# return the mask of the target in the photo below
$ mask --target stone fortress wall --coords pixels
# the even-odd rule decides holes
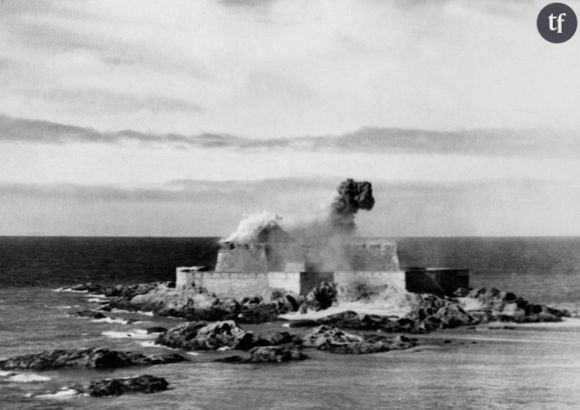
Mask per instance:
[[[223,244],[219,251],[215,271],[199,271],[194,268],[182,267],[177,268],[176,277],[176,286],[180,287],[194,285],[203,287],[219,296],[239,298],[247,296],[257,296],[268,297],[273,289],[280,289],[300,294],[306,294],[321,282],[333,282],[339,286],[350,286],[354,284],[365,284],[372,287],[394,287],[417,292],[448,293],[448,289],[468,286],[468,274],[467,270],[447,269],[414,269],[401,272],[395,243],[381,239],[355,238],[337,247],[304,246],[291,242],[279,243]]]

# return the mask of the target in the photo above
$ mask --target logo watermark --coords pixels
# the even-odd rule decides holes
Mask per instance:
[[[552,43],[562,43],[568,41],[575,34],[577,27],[577,18],[575,13],[568,5],[561,3],[551,3],[544,7],[540,12],[537,19],[537,27],[540,34],[544,39]]]

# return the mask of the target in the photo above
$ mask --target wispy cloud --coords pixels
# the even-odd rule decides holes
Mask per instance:
[[[413,129],[381,128],[366,127],[351,133],[337,135],[258,139],[222,134],[205,133],[196,135],[166,134],[157,134],[128,130],[110,132],[38,120],[31,120],[0,115],[0,142],[58,144],[81,143],[121,144],[126,143],[155,144],[183,149],[194,148],[254,151],[265,149],[273,150],[284,149],[309,151],[352,152],[398,154],[452,154],[476,156],[501,156],[578,157],[580,153],[580,137],[577,133],[545,130],[513,130],[487,129],[443,132]]]
[[[390,1],[326,0],[316,1],[270,0],[175,1],[139,0],[84,2],[65,0],[16,1],[6,0],[0,3],[0,47],[3,51],[0,78],[0,112],[91,128],[181,134],[209,132],[265,138],[298,135],[337,135],[365,126],[452,130],[474,128],[537,128],[580,129],[575,107],[579,105],[578,85],[579,51],[570,43],[555,48],[541,42],[534,24],[539,9],[545,4],[538,0],[525,2],[448,0],[444,1]]]
[[[24,231],[39,231],[39,226],[51,233],[75,234],[136,235],[223,235],[234,229],[243,214],[267,210],[280,214],[288,225],[311,220],[314,216],[322,217],[338,183],[343,178],[325,178],[309,179],[283,178],[250,182],[228,181],[179,180],[157,185],[136,187],[130,186],[63,184],[0,184],[0,200],[4,217],[0,222],[0,234],[12,234]],[[557,183],[541,180],[523,179],[516,181],[488,180],[484,181],[454,182],[372,181],[377,204],[372,211],[358,213],[357,218],[360,235],[388,236],[474,235],[574,235],[580,230],[579,221],[568,218],[580,204],[580,185],[576,183]]]
[[[327,190],[331,191],[340,179],[323,178],[311,179],[278,178],[254,181],[219,181],[193,180],[187,179],[170,181],[166,183],[148,186],[93,185],[79,184],[40,184],[0,183],[0,198],[8,198],[23,197],[41,199],[55,199],[67,201],[71,200],[85,202],[128,202],[135,201],[164,202],[189,201],[214,203],[220,200],[226,199],[243,203],[252,198],[257,198],[267,195],[276,195],[282,192],[291,193],[297,190],[309,192],[313,190]]]

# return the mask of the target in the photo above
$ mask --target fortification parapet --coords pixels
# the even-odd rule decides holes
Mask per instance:
[[[348,242],[340,243],[310,243],[306,245],[289,242],[274,242],[245,244],[223,243],[219,251],[215,272],[204,272],[198,269],[182,267],[177,269],[176,283],[178,287],[193,284],[204,287],[220,296],[267,296],[272,289],[283,289],[298,293],[305,294],[320,282],[333,282],[340,286],[354,286],[364,284],[375,287],[387,287],[404,289],[415,292],[450,294],[458,287],[467,287],[469,282],[469,271],[461,269],[414,268],[400,271],[396,244],[386,239],[350,238]]]

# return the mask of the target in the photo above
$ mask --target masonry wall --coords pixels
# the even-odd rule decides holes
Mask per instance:
[[[382,241],[366,241],[362,243],[349,244],[344,248],[347,255],[346,259],[350,261],[350,266],[348,270],[357,271],[399,271],[399,264],[396,247],[396,244]]]
[[[247,245],[237,245],[229,248],[223,247],[219,250],[217,260],[215,271],[218,272],[255,272],[264,273],[268,272],[268,265],[266,257],[265,244],[249,244]]]
[[[352,272],[348,271],[349,272],[334,272],[334,282],[338,285],[350,286],[354,284],[365,284],[374,287],[392,287],[400,289],[405,289],[405,273],[401,271],[393,271],[389,272],[385,271],[356,271]]]
[[[194,283],[197,287],[202,287],[215,294],[221,297],[231,297],[239,299],[249,296],[259,296],[266,297],[270,295],[271,291],[268,273],[244,273],[222,272],[196,272],[188,271],[187,268],[178,268],[176,282],[176,287],[189,286]]]
[[[176,276],[176,287],[189,286],[193,283],[197,286],[203,287],[219,296],[226,297],[242,298],[248,296],[257,296],[268,297],[273,289],[282,289],[299,294],[306,294],[321,282],[331,282],[348,287],[364,283],[372,287],[390,286],[405,289],[405,272],[360,271],[356,272],[277,272],[259,273],[237,272],[200,272],[185,268],[178,268]]]

